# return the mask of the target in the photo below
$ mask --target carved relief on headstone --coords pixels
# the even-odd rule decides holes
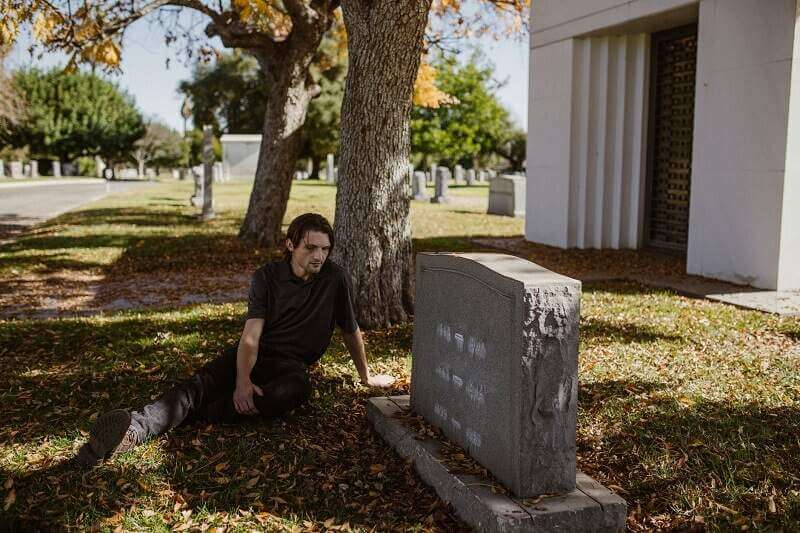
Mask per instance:
[[[416,291],[411,392],[411,408],[440,429],[448,439],[460,445],[517,496],[525,498],[544,494],[573,491],[576,483],[576,442],[578,332],[581,283],[522,259],[502,254],[440,254],[420,253],[416,261]]]

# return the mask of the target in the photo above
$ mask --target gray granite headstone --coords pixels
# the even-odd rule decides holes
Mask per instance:
[[[213,195],[212,191],[213,181],[214,153],[213,148],[213,132],[211,126],[203,126],[203,183],[202,208],[201,219],[208,220],[215,218],[215,214],[213,208]]]
[[[487,213],[508,216],[525,217],[525,199],[526,179],[524,176],[512,175],[502,175],[490,181],[490,187]]]
[[[431,202],[436,203],[446,203],[450,202],[450,198],[448,194],[448,190],[450,178],[450,171],[445,167],[438,167],[437,169],[435,185],[435,194],[433,198],[431,198]]]
[[[460,185],[464,183],[465,175],[464,168],[459,164],[457,164],[454,169],[454,177],[455,183]]]
[[[61,163],[59,160],[55,160],[53,161],[52,162],[52,173],[54,177],[60,177],[62,176],[62,172]]]
[[[335,183],[335,175],[334,154],[327,154],[326,159],[326,181],[329,183]]]
[[[466,181],[468,186],[471,186],[475,184],[476,180],[476,172],[474,168],[473,168],[466,170]]]
[[[430,200],[426,192],[427,180],[426,173],[422,171],[415,171],[413,176],[412,185],[413,199],[425,201]]]
[[[544,494],[573,491],[576,483],[576,442],[578,335],[581,283],[528,261],[504,254],[449,254],[420,253],[416,262],[416,291],[411,392],[411,408],[441,429],[446,437],[461,446],[517,496],[525,498]]]

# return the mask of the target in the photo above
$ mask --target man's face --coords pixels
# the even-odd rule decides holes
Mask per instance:
[[[326,233],[314,231],[308,231],[303,237],[298,246],[294,246],[291,240],[287,239],[287,247],[292,255],[291,261],[295,268],[305,274],[315,274],[320,271],[330,251],[330,240]]]

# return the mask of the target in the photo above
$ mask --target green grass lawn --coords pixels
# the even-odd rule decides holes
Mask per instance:
[[[0,524],[21,529],[193,530],[220,527],[230,531],[269,530],[459,530],[465,527],[372,430],[365,417],[364,399],[375,393],[355,383],[355,373],[338,336],[314,373],[316,390],[312,403],[281,420],[238,426],[186,426],[86,473],[73,470],[62,463],[83,440],[94,416],[113,407],[142,405],[174,381],[186,376],[237,337],[243,324],[243,302],[112,313],[100,316],[46,320],[0,320],[0,358],[6,370],[0,376]],[[578,467],[621,494],[628,501],[630,529],[800,530],[800,319],[777,317],[623,282],[585,283],[582,303],[578,435]],[[53,293],[88,276],[109,282],[134,276],[155,280],[178,271],[193,280],[211,273],[247,272],[272,256],[248,247],[234,238],[250,191],[248,184],[215,185],[218,219],[200,224],[188,204],[191,184],[166,182],[123,196],[112,197],[63,216],[0,250],[0,302],[12,302],[33,285]],[[459,204],[411,203],[415,250],[473,250],[472,236],[520,236],[522,220],[485,215],[486,187],[451,189]],[[365,333],[372,368],[401,376],[393,393],[407,393],[412,324]],[[311,209],[333,217],[334,187],[305,181],[294,184],[286,220]]]

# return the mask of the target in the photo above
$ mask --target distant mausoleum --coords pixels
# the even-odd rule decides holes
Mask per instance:
[[[223,134],[220,139],[222,150],[223,174],[225,179],[242,180],[254,180],[258,161],[259,151],[262,136],[259,134]]]
[[[530,89],[525,239],[564,248],[653,248],[685,253],[688,273],[771,289],[800,290],[800,9],[795,0],[539,0],[532,3]]]

